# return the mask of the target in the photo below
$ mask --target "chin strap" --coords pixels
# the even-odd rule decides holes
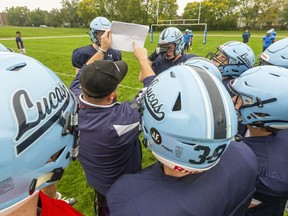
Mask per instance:
[[[32,195],[35,191],[35,189],[38,189],[42,184],[47,183],[54,182],[60,180],[62,178],[64,171],[64,169],[62,168],[57,168],[52,171],[44,174],[36,179],[33,179],[30,185],[29,190],[29,194]]]

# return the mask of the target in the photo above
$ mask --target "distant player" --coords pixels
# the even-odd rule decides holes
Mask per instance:
[[[192,48],[193,42],[192,44],[194,35],[192,32],[192,30],[189,30],[190,41],[189,48],[190,46],[190,50],[192,50]]]
[[[258,168],[255,156],[248,146],[230,142],[237,130],[237,119],[232,100],[222,84],[213,74],[201,68],[187,65],[178,65],[170,68],[156,77],[144,95],[142,106],[142,125],[144,136],[144,143],[152,152],[158,161],[136,174],[128,174],[121,177],[114,183],[107,194],[110,211],[110,215],[124,216],[131,215],[145,216],[149,215],[194,216],[214,216],[243,215],[251,200],[257,179]]]
[[[187,53],[189,51],[189,47],[191,42],[191,35],[189,33],[189,29],[186,29],[184,35],[183,33],[184,44],[185,42],[184,47],[184,52],[186,49]]]
[[[104,51],[104,54],[102,59],[114,61],[121,60],[122,58],[120,51],[110,48],[107,52],[105,51],[101,48],[101,37],[105,31],[106,30],[111,28],[111,23],[107,18],[103,17],[96,17],[90,24],[89,34],[92,44],[87,46],[81,47],[74,50],[72,54],[72,65],[76,68],[76,72],[77,74],[78,70],[82,68],[84,64],[86,64],[89,59],[97,52],[102,52]]]
[[[248,43],[249,41],[249,39],[251,35],[249,31],[247,30],[249,29],[245,29],[244,33],[242,35],[243,43]]]
[[[265,36],[263,36],[262,41],[263,48],[262,51],[263,52],[273,43],[275,42],[276,38],[273,34],[274,33],[270,30],[268,31],[267,31]]]
[[[21,36],[21,32],[19,31],[17,31],[16,34],[16,44],[18,49],[21,54],[26,54],[26,48],[25,50],[23,40]]]

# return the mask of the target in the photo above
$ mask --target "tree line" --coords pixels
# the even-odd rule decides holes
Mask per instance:
[[[164,20],[194,19],[194,22],[207,23],[210,30],[235,30],[246,27],[256,29],[261,29],[269,27],[273,27],[277,29],[288,29],[288,0],[203,0],[201,3],[197,2],[188,3],[184,9],[184,13],[181,16],[177,15],[178,6],[176,0],[83,0],[62,0],[60,9],[53,9],[49,11],[39,9],[30,10],[26,7],[16,7],[6,8],[5,12],[10,25],[21,26],[36,26],[45,25],[53,27],[88,27],[90,22],[97,16],[103,16],[111,20],[149,25],[154,24],[158,21],[159,25]]]

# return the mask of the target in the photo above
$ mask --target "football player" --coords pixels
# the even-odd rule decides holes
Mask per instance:
[[[145,93],[142,103],[142,125],[144,136],[144,143],[151,151],[158,161],[136,174],[129,174],[121,176],[112,186],[107,195],[111,216],[136,215],[140,216],[155,215],[208,216],[215,215],[219,216],[236,215],[243,215],[252,198],[255,188],[258,170],[257,161],[252,151],[248,146],[230,142],[237,130],[237,119],[232,100],[222,84],[215,75],[199,67],[184,65],[178,65],[168,69],[156,77]]]
[[[101,46],[101,36],[104,34],[105,30],[110,29],[111,25],[111,23],[107,18],[103,17],[96,17],[90,24],[89,35],[92,43],[93,44],[82,47],[75,49],[72,54],[72,65],[76,68],[76,72],[77,74],[78,70],[82,68],[84,64],[86,64],[89,59],[97,52],[101,52],[104,54],[102,58],[102,59],[107,60],[117,61],[122,59],[121,52],[112,48],[108,50],[103,50]]]

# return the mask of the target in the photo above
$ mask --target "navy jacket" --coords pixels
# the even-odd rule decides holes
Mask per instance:
[[[161,168],[161,164],[157,162],[147,168],[136,174],[124,175],[116,181],[107,193],[108,204],[110,209],[110,215],[125,216],[129,215],[138,216],[212,216],[235,216],[243,215],[251,200],[252,196],[255,191],[255,187],[258,175],[258,165],[255,156],[249,147],[236,142],[232,142],[220,159],[219,163],[207,171],[196,175],[191,174],[180,178],[165,175]]]
[[[139,134],[139,123],[140,117],[138,104],[140,99],[140,94],[142,94],[142,90],[138,93],[134,100],[130,102],[116,102],[108,106],[102,106],[94,105],[83,100],[80,89],[79,79],[82,71],[80,70],[75,79],[70,86],[70,88],[76,96],[79,96],[80,103],[79,118],[79,128],[80,132],[79,153],[78,158],[84,170],[87,181],[95,190],[105,196],[107,191],[117,178],[126,173],[135,173],[141,169],[141,162],[142,158],[141,145],[138,138]],[[149,76],[144,81],[145,88],[151,83],[155,76]]]

